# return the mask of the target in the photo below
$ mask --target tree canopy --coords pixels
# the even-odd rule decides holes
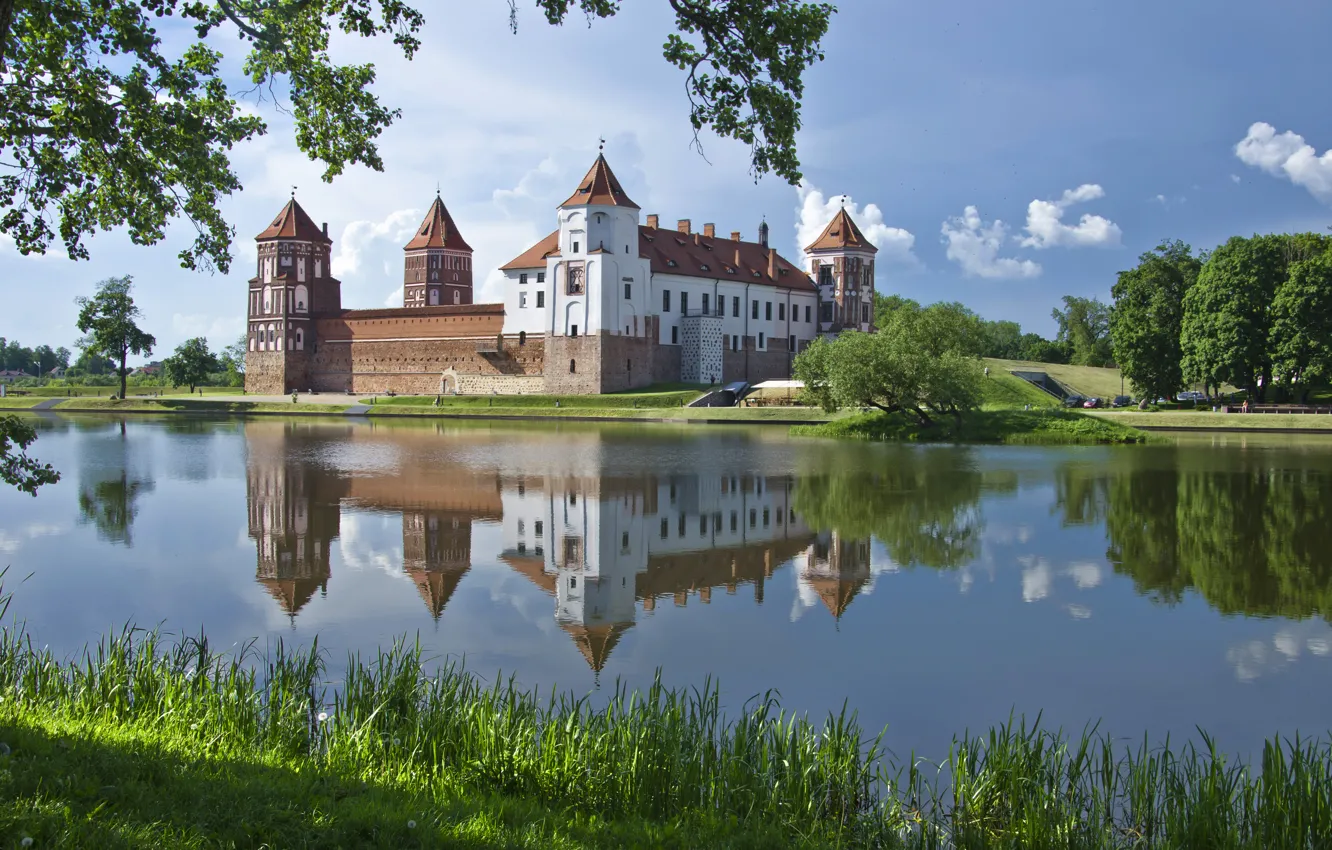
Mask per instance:
[[[165,359],[162,364],[166,377],[170,383],[176,386],[189,386],[190,393],[212,373],[222,371],[222,365],[217,356],[212,353],[208,346],[207,339],[203,337],[197,337],[188,340],[177,347],[173,355]]]
[[[1064,310],[1056,308],[1051,312],[1059,327],[1056,341],[1066,346],[1069,353],[1069,361],[1075,365],[1104,366],[1112,361],[1110,337],[1110,312],[1108,307],[1097,299],[1072,296],[1063,296]]]
[[[135,322],[142,316],[131,295],[132,279],[128,276],[118,278],[109,278],[98,283],[97,292],[90,298],[82,295],[75,300],[80,309],[77,324],[78,329],[88,335],[83,342],[84,350],[93,350],[118,363],[117,372],[120,379],[120,397],[125,398],[128,370],[126,363],[128,354],[149,355],[157,341],[153,336],[141,330]]]
[[[196,239],[178,255],[184,268],[229,269],[234,231],[221,214],[219,201],[241,187],[230,161],[230,149],[268,129],[262,118],[242,108],[223,78],[218,33],[231,30],[245,47],[243,71],[258,92],[286,91],[298,149],[324,166],[323,179],[329,182],[353,164],[383,170],[376,139],[402,113],[373,93],[374,64],[337,64],[328,50],[333,31],[369,38],[388,38],[409,61],[422,46],[423,13],[401,1],[353,2],[322,0],[0,0],[0,232],[12,237],[21,253],[44,253],[59,241],[72,259],[88,257],[87,236],[122,226],[136,244],[157,244],[171,221],[184,217],[195,229]],[[676,18],[662,50],[666,60],[684,72],[695,141],[704,128],[749,146],[754,177],[773,172],[795,184],[801,177],[796,148],[804,70],[820,59],[833,5],[796,0],[667,0]],[[616,15],[620,0],[535,0],[547,23],[559,26],[575,8],[590,20]],[[157,32],[174,19],[190,29],[183,50]],[[510,24],[518,26],[517,0],[510,0]]]
[[[1115,362],[1141,399],[1170,398],[1183,387],[1182,352],[1180,342],[1185,296],[1196,280],[1203,264],[1193,255],[1189,245],[1177,240],[1163,242],[1153,250],[1141,254],[1137,267],[1120,273],[1112,291],[1114,303],[1111,313],[1110,328]]]
[[[829,411],[847,407],[874,407],[886,413],[905,413],[928,425],[936,415],[957,415],[980,406],[982,371],[973,347],[979,344],[977,320],[958,311],[957,305],[943,304],[924,308],[903,307],[895,311],[883,329],[873,334],[845,332],[832,342],[819,338],[796,358],[794,368],[795,379],[805,382],[805,398]]]
[[[0,416],[0,481],[34,496],[40,486],[57,482],[61,476],[48,464],[44,464],[28,456],[25,451],[37,438],[36,432],[30,424],[16,416]]]

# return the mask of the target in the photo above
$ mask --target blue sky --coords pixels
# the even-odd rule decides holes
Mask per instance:
[[[554,208],[572,189],[606,136],[609,162],[644,212],[753,235],[765,215],[779,251],[796,259],[802,235],[820,227],[844,193],[866,233],[881,244],[877,288],[923,300],[959,300],[989,318],[1017,319],[1028,330],[1053,334],[1050,311],[1066,293],[1108,299],[1114,276],[1165,237],[1211,248],[1232,234],[1325,229],[1332,219],[1332,113],[1327,110],[1325,35],[1332,30],[1332,9],[1312,2],[1028,3],[842,1],[825,42],[826,59],[808,72],[799,145],[807,185],[795,188],[770,175],[754,185],[743,145],[704,137],[705,160],[692,150],[683,77],[659,55],[672,21],[666,0],[630,0],[616,18],[551,28],[521,0],[519,34],[509,34],[506,3],[430,5],[421,54],[409,64],[385,42],[335,41],[339,58],[378,64],[377,91],[404,115],[380,140],[385,172],[352,169],[329,186],[296,149],[288,122],[266,102],[255,106],[271,124],[269,134],[234,151],[233,161],[245,189],[224,204],[237,233],[234,268],[227,276],[185,272],[174,257],[189,235],[179,226],[161,246],[135,247],[121,231],[91,240],[92,261],[73,262],[62,256],[22,257],[0,236],[0,279],[6,283],[0,334],[25,344],[73,345],[75,298],[109,275],[130,274],[160,355],[195,334],[223,346],[244,331],[245,280],[253,274],[253,240],[297,185],[297,198],[317,221],[328,221],[346,307],[400,303],[401,248],[439,187],[463,234],[475,249],[481,301],[500,297],[492,270],[554,227]],[[220,43],[237,69],[241,48],[229,32]]]

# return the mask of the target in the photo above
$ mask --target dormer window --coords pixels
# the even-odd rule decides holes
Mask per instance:
[[[678,264],[673,260],[668,259],[667,262],[668,267],[677,267]]]
[[[752,270],[751,273],[754,278],[760,278],[761,276],[760,272],[757,270]]]
[[[710,271],[710,266],[706,264],[700,264],[700,269],[703,271]]]
[[[726,273],[733,275],[737,273],[735,269],[728,266],[725,269]]]

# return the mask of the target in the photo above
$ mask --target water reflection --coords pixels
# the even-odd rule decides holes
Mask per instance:
[[[1115,572],[1131,577],[1139,592],[1165,604],[1177,604],[1188,590],[1196,591],[1221,612],[1301,618],[1332,612],[1332,478],[1324,457],[1300,457],[1296,463],[1268,452],[1215,453],[1199,449],[1121,453],[1112,467],[1065,464],[1056,473],[1056,503],[1067,525],[1104,525],[1107,544],[1106,557]]]
[[[135,446],[127,434],[125,422],[106,424],[83,444],[84,456],[80,465],[78,502],[81,523],[94,525],[100,539],[132,548],[132,526],[139,509],[139,499],[154,490],[154,480],[150,470],[144,469],[149,459],[135,451]]]
[[[871,578],[870,538],[810,529],[795,508],[796,479],[793,475],[612,473],[569,461],[572,456],[616,449],[597,434],[562,435],[557,453],[537,452],[520,463],[501,457],[435,457],[403,449],[411,435],[350,428],[331,429],[270,422],[246,424],[248,532],[257,550],[256,578],[293,621],[316,593],[327,593],[331,577],[331,553],[345,509],[402,514],[401,569],[414,583],[432,618],[438,621],[476,557],[502,562],[554,598],[554,618],[595,672],[601,670],[621,636],[634,625],[637,608],[652,612],[660,600],[684,607],[691,597],[709,605],[714,589],[732,595],[747,586],[759,605],[775,568],[794,561],[803,591],[815,595],[837,619]],[[472,552],[475,523],[499,523],[502,542],[501,552]]]

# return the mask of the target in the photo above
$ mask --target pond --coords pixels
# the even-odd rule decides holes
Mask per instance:
[[[1268,734],[1326,733],[1332,681],[1332,440],[1226,435],[1141,447],[921,447],[794,439],[775,428],[625,425],[110,418],[42,416],[36,454],[62,471],[64,479],[35,498],[0,490],[0,565],[17,614],[37,640],[65,655],[128,623],[209,637],[217,645],[319,640],[334,675],[350,653],[370,654],[396,637],[418,638],[432,657],[459,658],[483,678],[513,674],[521,684],[604,694],[618,681],[643,686],[658,668],[672,687],[719,679],[729,708],[774,688],[788,708],[820,715],[846,704],[897,753],[943,757],[951,736],[1023,714],[1076,733],[1091,721],[1118,738],[1190,737],[1201,726],[1230,750],[1251,755]]]

